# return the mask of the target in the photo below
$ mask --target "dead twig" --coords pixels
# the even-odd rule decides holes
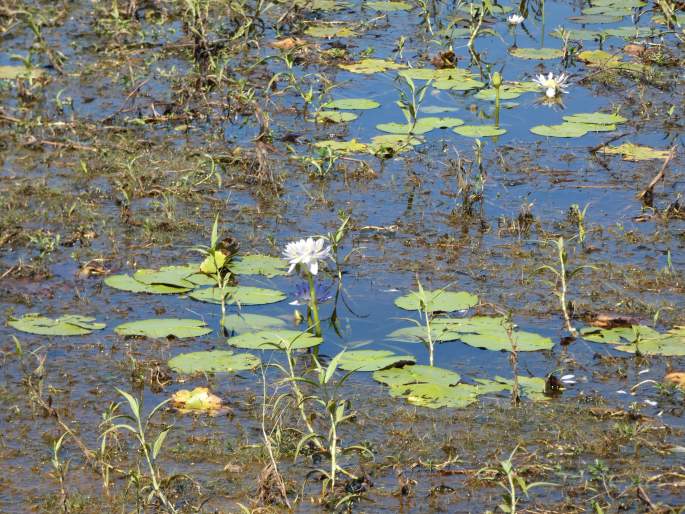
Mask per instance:
[[[654,177],[646,188],[642,192],[637,195],[637,198],[643,201],[650,207],[652,203],[653,194],[653,190],[657,183],[664,178],[667,167],[671,161],[675,157],[676,151],[676,145],[673,145],[670,150],[668,155],[658,173]]]

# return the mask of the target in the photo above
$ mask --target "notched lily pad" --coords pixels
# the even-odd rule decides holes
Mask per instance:
[[[490,137],[494,137],[502,135],[507,132],[505,129],[491,125],[463,125],[453,129],[454,132],[462,136],[475,138]]]
[[[407,66],[390,61],[381,59],[370,58],[364,59],[357,63],[339,65],[340,68],[353,73],[366,74],[370,74],[406,68]]]
[[[287,267],[285,261],[280,258],[266,255],[256,254],[242,256],[239,260],[231,263],[230,268],[231,272],[240,275],[262,275],[270,278],[287,275]]]
[[[179,294],[187,292],[192,289],[188,287],[179,287],[160,284],[146,284],[141,282],[126,274],[119,274],[110,276],[105,278],[104,282],[107,286],[115,289],[129,292],[155,294]],[[155,270],[147,270],[151,273]]]
[[[366,372],[376,371],[401,364],[413,364],[416,359],[410,355],[397,355],[391,351],[383,350],[354,350],[343,353],[338,362],[338,365],[341,369],[349,371]]]
[[[563,57],[563,51],[559,49],[549,48],[530,48],[518,47],[511,50],[510,54],[517,58],[531,60],[544,60],[557,59]]]
[[[364,7],[372,9],[383,12],[391,12],[396,11],[411,10],[413,6],[411,4],[401,1],[370,1],[363,4]]]
[[[359,35],[355,31],[345,26],[339,25],[312,24],[305,29],[304,33],[312,37],[327,38],[334,38],[353,37]]]
[[[248,286],[231,286],[226,288],[227,293],[226,304],[255,305],[262,305],[280,302],[286,298],[286,294],[278,290]],[[215,287],[203,288],[193,290],[189,295],[192,299],[208,303],[221,304],[222,289]]]
[[[240,348],[266,350],[272,350],[277,349],[284,350],[288,348],[295,349],[302,349],[314,347],[322,343],[324,339],[315,336],[307,332],[302,332],[295,330],[290,330],[282,329],[280,330],[265,330],[257,332],[245,333],[232,337],[227,340],[227,344]]]
[[[193,319],[169,318],[155,318],[125,323],[114,328],[115,333],[124,336],[146,337],[155,339],[171,337],[182,339],[201,336],[212,332],[212,329],[207,326],[204,321]]]
[[[315,147],[320,148],[330,148],[331,151],[338,154],[346,154],[365,153],[370,149],[367,144],[358,142],[355,138],[349,141],[338,141],[330,140],[320,141],[314,144]]]
[[[279,329],[287,327],[287,323],[282,319],[275,317],[256,314],[244,313],[239,314],[231,314],[226,316],[223,320],[223,326],[229,333],[232,332],[239,334],[247,332],[251,332],[268,329]]]
[[[232,351],[214,350],[212,351],[205,351],[186,353],[178,355],[168,361],[169,368],[178,373],[186,374],[190,375],[198,373],[212,373],[233,372],[256,369],[261,363],[261,360],[256,356],[246,353],[235,353]]]
[[[92,331],[104,329],[107,326],[103,323],[95,322],[95,318],[87,317],[79,315],[65,315],[59,318],[55,319],[48,318],[37,313],[30,313],[18,318],[11,318],[7,325],[19,331],[38,335],[57,336],[77,336],[90,334]]]
[[[458,118],[442,117],[425,117],[418,119],[414,125],[397,123],[383,123],[376,126],[377,129],[387,133],[406,135],[412,134],[421,135],[436,129],[444,129],[458,126],[464,124],[463,120]]]
[[[394,303],[398,307],[407,310],[425,310],[428,312],[435,312],[439,311],[448,312],[466,310],[478,304],[478,296],[463,291],[457,292],[441,290],[432,291],[424,290],[423,295],[419,292],[412,292],[404,296],[395,299]]]
[[[381,104],[371,99],[361,98],[344,98],[333,100],[322,105],[322,108],[327,109],[352,110],[368,110],[378,108]]]
[[[349,122],[354,120],[358,118],[357,114],[349,112],[332,110],[334,111],[320,111],[316,113],[315,120],[319,123],[340,123]]]

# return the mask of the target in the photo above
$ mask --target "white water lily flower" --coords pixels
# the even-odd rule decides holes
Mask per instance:
[[[319,268],[319,261],[323,260],[327,258],[331,258],[331,247],[329,246],[324,248],[325,239],[319,238],[315,240],[311,237],[293,242],[287,244],[283,253],[284,258],[288,260],[290,265],[288,273],[292,272],[298,264],[303,264],[312,275],[317,275]]]
[[[521,15],[517,14],[513,14],[513,15],[508,16],[507,21],[510,25],[518,25],[522,23],[525,19],[525,17]]]
[[[568,87],[567,83],[569,76],[563,73],[557,76],[556,76],[551,72],[546,76],[542,73],[532,80],[546,91],[544,92],[548,98],[553,98],[562,93],[568,93]]]

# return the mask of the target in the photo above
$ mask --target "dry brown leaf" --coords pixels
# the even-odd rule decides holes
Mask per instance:
[[[598,313],[590,323],[592,325],[601,328],[608,329],[620,327],[628,327],[634,325],[640,325],[639,321],[633,318],[624,316],[607,313]]]
[[[287,37],[270,43],[269,44],[270,47],[278,49],[287,51],[297,47],[303,47],[307,45],[305,41],[295,37]]]
[[[685,387],[685,372],[672,372],[664,375],[664,381],[667,382],[672,383],[680,387]]]

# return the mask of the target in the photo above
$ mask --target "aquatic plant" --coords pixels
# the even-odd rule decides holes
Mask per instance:
[[[545,92],[546,97],[551,99],[563,94],[568,93],[568,75],[563,73],[555,76],[551,71],[547,76],[540,74],[532,80],[539,85]]]

